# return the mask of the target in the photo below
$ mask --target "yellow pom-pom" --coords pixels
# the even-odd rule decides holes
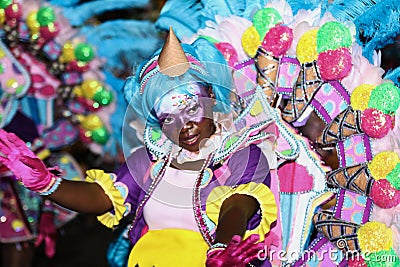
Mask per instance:
[[[374,221],[372,222],[368,222],[360,227],[357,232],[360,247],[363,253],[368,253],[377,252],[383,250],[390,250],[393,245],[393,233],[391,229],[386,227],[384,223]]]
[[[19,85],[16,79],[12,78],[11,78],[7,80],[6,81],[6,87],[8,88],[17,89],[17,88]]]
[[[32,35],[39,33],[40,27],[40,25],[38,21],[37,20],[37,12],[35,11],[33,11],[29,13],[26,19],[26,23]]]
[[[75,59],[74,48],[73,44],[70,42],[66,42],[63,47],[62,52],[62,53],[59,60],[60,60],[61,63],[66,63],[70,62]]]
[[[361,84],[355,88],[351,94],[351,105],[354,109],[363,111],[364,110],[369,107],[368,106],[368,105],[371,93],[375,86],[370,84]]]
[[[98,116],[94,114],[90,114],[86,116],[85,116],[81,122],[81,124],[84,129],[92,131],[97,129],[104,126],[103,125],[103,124],[99,116]]]
[[[299,61],[299,62],[303,64],[303,63],[312,62],[318,58],[317,45],[316,46],[317,42],[316,43],[318,29],[314,29],[308,31],[301,36],[298,42],[296,49],[296,54]]]
[[[75,86],[73,90],[73,94],[78,97],[82,97],[84,96],[82,90],[81,86],[77,85],[78,86]]]
[[[94,79],[89,79],[91,80],[85,80],[82,84],[82,89],[83,95],[87,98],[92,99],[95,94],[99,91],[102,90],[103,87],[102,83]]]
[[[398,157],[397,153],[396,153],[392,151],[384,151],[375,155],[372,160],[369,164],[369,168],[372,175],[376,180],[385,179],[387,175],[391,172],[400,161],[399,157]]]
[[[4,9],[0,9],[0,24],[4,24],[6,20],[5,13]]]
[[[250,27],[246,29],[242,36],[242,46],[246,54],[250,57],[254,57],[256,54],[257,50],[261,43],[259,34],[254,26],[250,26]]]

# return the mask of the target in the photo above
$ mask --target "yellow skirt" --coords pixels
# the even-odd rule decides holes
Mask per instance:
[[[180,229],[164,229],[162,230],[152,230],[143,235],[135,245],[130,254],[128,262],[128,267],[133,267],[137,266],[142,267],[185,267],[189,266],[194,267],[205,267],[206,254],[208,246],[199,232]]]

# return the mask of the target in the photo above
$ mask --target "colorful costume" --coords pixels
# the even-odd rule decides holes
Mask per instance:
[[[254,215],[248,225],[246,236],[252,233],[258,233],[262,236],[269,232],[270,224],[276,220],[276,210],[274,197],[269,189],[270,179],[268,164],[260,149],[253,145],[251,145],[233,154],[222,165],[211,162],[199,172],[195,172],[196,176],[190,190],[197,201],[193,208],[192,205],[181,207],[189,210],[195,217],[197,229],[187,230],[185,231],[197,232],[202,249],[199,265],[192,262],[192,266],[204,266],[205,260],[205,254],[214,237],[220,207],[224,199],[236,193],[248,194],[256,198],[260,205],[260,211]],[[100,216],[98,220],[110,227],[116,225],[123,217],[134,213],[136,216],[130,232],[130,239],[134,245],[145,236],[148,229],[143,213],[162,213],[162,211],[153,209],[146,212],[146,205],[162,179],[165,172],[176,170],[167,166],[167,159],[153,160],[145,148],[141,148],[132,155],[118,173],[117,176],[106,174],[100,171],[92,170],[88,172],[88,180],[93,180],[100,184],[107,193],[113,199],[114,209],[112,213]],[[163,244],[177,248],[184,245],[185,237],[179,242],[179,230],[175,229],[177,232],[176,243],[169,240],[157,239],[158,245]],[[165,258],[161,256],[154,260],[153,265],[160,266],[164,263]],[[160,216],[159,220],[170,220],[175,221],[173,213],[166,216]],[[153,237],[162,236],[163,231],[150,229]],[[184,171],[180,171],[179,179],[186,180]],[[179,253],[170,248],[166,253]],[[179,218],[193,223],[195,221],[187,218]],[[131,259],[129,266],[133,266],[137,263]],[[141,251],[141,247],[134,247],[134,251]],[[193,253],[186,260],[190,263]],[[156,199],[156,201],[165,202],[165,199]],[[185,205],[185,203],[180,202],[175,205]],[[131,253],[131,258],[139,256]],[[183,226],[182,235],[186,236]],[[167,204],[174,205],[169,200]],[[140,241],[140,245],[147,246]],[[173,190],[166,193],[172,194]],[[185,227],[190,228],[190,223]],[[166,237],[168,237],[168,231],[166,231]]]
[[[218,103],[214,105],[213,120],[217,128],[215,132],[200,149],[198,153],[188,151],[173,143],[160,128],[151,107],[146,111],[146,107],[136,108],[136,112],[141,114],[141,118],[147,118],[144,136],[146,147],[138,149],[128,157],[126,163],[116,175],[108,174],[98,170],[87,171],[87,181],[99,183],[113,202],[114,210],[97,218],[109,228],[118,225],[123,218],[135,214],[129,235],[133,245],[133,249],[129,258],[128,266],[173,266],[177,265],[204,266],[208,249],[214,242],[219,213],[223,201],[234,194],[244,194],[254,197],[259,204],[259,210],[248,222],[245,238],[254,233],[259,234],[262,241],[269,232],[270,225],[275,222],[277,214],[275,198],[269,188],[271,182],[267,160],[256,144],[267,139],[274,140],[275,129],[272,119],[267,117],[257,123],[249,124],[246,120],[248,109],[238,115],[234,121],[228,113],[224,113],[223,100],[231,101],[231,97],[220,92],[229,92],[229,71],[224,85],[224,71],[227,65],[207,62],[196,52],[208,49],[215,54],[217,60],[223,56],[205,40],[184,47],[186,54],[180,53],[176,47],[182,45],[170,34],[164,48],[138,70],[138,75],[126,83],[126,94],[133,107],[137,107],[135,100],[145,103],[157,87],[158,79],[167,81],[161,83],[165,92],[173,88],[174,94],[163,95],[161,99],[171,99],[166,101],[171,107],[189,105],[196,96],[181,92],[180,86],[191,93],[191,81],[211,84]],[[204,160],[203,166],[198,170],[179,170],[172,167],[171,160],[186,162]],[[174,60],[183,59],[184,63],[175,65],[180,68],[168,69],[168,75],[159,72],[164,72],[162,63],[172,50]],[[258,265],[269,266],[269,261],[252,263]],[[156,252],[161,253],[159,258],[152,257]],[[166,106],[160,110],[170,113]],[[213,68],[218,68],[220,72],[212,72]],[[186,253],[193,249],[194,253]],[[209,59],[214,59],[208,54]],[[232,109],[228,104],[227,109]]]
[[[393,259],[386,266],[397,266],[399,262],[398,253],[392,240],[398,240],[398,232],[394,226],[394,214],[398,209],[399,200],[398,171],[398,121],[400,97],[398,85],[399,68],[388,73],[383,77],[384,72],[379,66],[379,54],[373,51],[393,42],[400,30],[396,22],[399,8],[395,1],[389,0],[379,2],[357,1],[348,5],[341,1],[258,1],[229,3],[220,1],[212,4],[206,1],[193,1],[182,3],[178,1],[167,1],[156,24],[164,30],[172,25],[181,39],[189,43],[202,38],[209,40],[223,53],[232,70],[238,95],[245,99],[252,115],[266,112],[272,115],[279,130],[278,145],[271,150],[276,151],[277,165],[271,164],[272,184],[280,185],[272,190],[279,200],[277,226],[270,230],[279,237],[273,242],[266,241],[271,251],[270,260],[277,266],[379,266],[378,258],[384,254]],[[321,160],[326,151],[331,152],[337,161],[328,166]],[[337,256],[333,259],[322,255],[334,250]],[[358,253],[361,257],[355,260],[350,257],[350,252]],[[314,128],[316,136],[305,134]],[[383,208],[391,219],[385,221]],[[190,18],[192,24],[188,25],[181,23]],[[368,257],[368,252],[372,252],[373,257]],[[370,242],[367,233],[371,234]]]

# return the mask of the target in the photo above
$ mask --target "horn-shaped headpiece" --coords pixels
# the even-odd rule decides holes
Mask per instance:
[[[162,49],[158,58],[159,71],[165,75],[172,77],[179,76],[183,74],[189,69],[190,65],[188,60],[183,50],[179,41],[171,28],[170,28],[168,36],[166,41]]]
[[[142,94],[145,86],[148,80],[154,75],[159,72],[167,76],[172,77],[176,77],[184,74],[191,68],[197,71],[203,75],[207,74],[204,67],[195,56],[189,53],[185,53],[179,41],[171,28],[166,41],[159,55],[152,58],[147,63],[143,65],[139,74],[140,94]]]

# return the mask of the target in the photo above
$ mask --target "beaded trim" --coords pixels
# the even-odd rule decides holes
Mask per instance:
[[[200,191],[201,185],[203,178],[204,172],[206,168],[210,163],[214,155],[211,153],[206,160],[205,160],[197,178],[196,177],[196,181],[193,194],[193,198],[195,218],[200,231],[200,232],[208,245],[211,246],[213,239],[210,229],[208,229],[207,224],[204,219],[202,215],[201,206]],[[161,180],[166,170],[170,165],[172,158],[170,153],[167,160],[166,160],[156,176],[153,180],[144,198],[139,205],[136,211],[134,220],[132,222],[130,227],[129,232],[130,233],[137,222],[138,216],[142,210],[145,204],[148,200],[152,194],[154,190]]]
[[[253,58],[249,58],[245,60],[244,61],[238,62],[234,65],[234,69],[237,70],[239,70],[247,66],[252,65],[254,64],[254,60]]]
[[[162,135],[159,140],[155,141],[152,140],[152,134],[153,128],[151,127],[146,127],[144,131],[143,140],[144,138],[144,144],[148,149],[152,155],[159,159],[160,158],[166,157],[171,150],[172,146],[172,142],[168,139],[162,140]]]
[[[257,141],[262,140],[275,135],[272,133],[266,133],[262,132],[252,136],[250,135],[258,130],[261,130],[273,122],[272,117],[271,119],[258,123],[249,128],[243,128],[245,129],[237,134],[229,135],[224,139],[222,143],[223,145],[219,147],[215,154],[215,162],[221,162],[238,149],[244,144],[245,145],[249,143],[253,143]],[[237,138],[231,145],[227,147],[229,141],[235,138],[236,136]]]
[[[57,177],[54,179],[53,177],[54,181],[51,185],[50,188],[46,189],[42,192],[39,192],[40,195],[45,196],[51,195],[53,193],[57,190],[61,183],[63,179],[59,177]]]
[[[193,195],[194,211],[195,218],[200,231],[204,239],[209,246],[212,246],[214,239],[211,234],[210,230],[207,226],[207,224],[203,216],[200,193],[201,184],[203,179],[204,172],[207,167],[211,162],[214,156],[214,154],[212,153],[208,155],[208,156],[204,161],[197,178],[195,183]]]
[[[219,243],[216,243],[210,246],[211,247],[207,250],[207,254],[211,252],[212,251],[219,250],[223,250],[228,246],[225,244],[221,243],[217,242]]]
[[[145,196],[141,202],[136,210],[134,219],[133,220],[129,229],[129,235],[128,233],[129,237],[131,232],[132,231],[135,224],[137,223],[138,219],[138,215],[142,210],[145,204],[148,200],[152,194],[154,190],[161,180],[167,168],[170,165],[172,158],[169,154],[169,157],[164,162],[162,166],[159,170],[156,176],[152,181],[151,185],[147,191]]]

